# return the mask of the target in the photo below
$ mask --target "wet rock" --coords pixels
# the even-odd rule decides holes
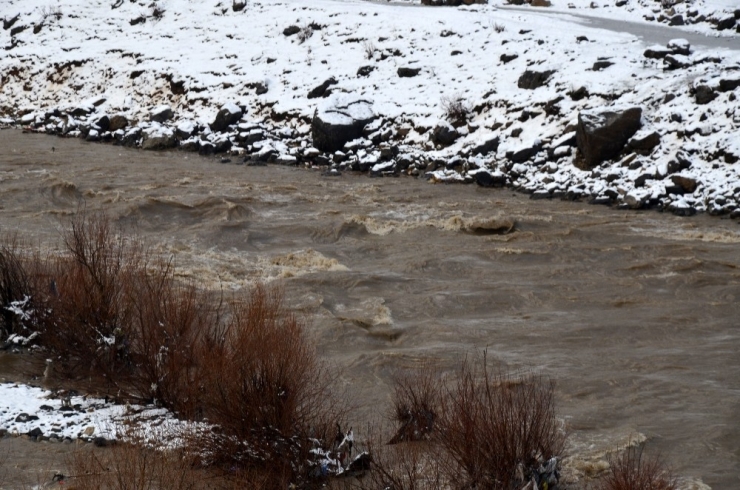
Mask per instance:
[[[485,187],[501,187],[505,186],[506,182],[506,176],[501,172],[492,172],[488,170],[484,169],[480,169],[473,174],[474,179],[476,183],[480,186]]]
[[[166,105],[160,105],[150,111],[149,117],[151,121],[162,123],[172,118],[174,114],[170,106]]]
[[[214,122],[210,124],[211,130],[215,132],[221,132],[226,130],[230,126],[237,123],[242,118],[242,109],[237,105],[233,103],[228,103],[223,105],[217,114]]]
[[[706,85],[700,85],[695,88],[695,99],[697,104],[703,105],[709,103],[717,97],[717,93],[710,87]]]
[[[409,77],[413,77],[417,76],[420,72],[422,68],[402,67],[398,67],[397,72],[398,76],[404,78]]]
[[[162,150],[174,147],[176,144],[176,138],[174,132],[168,128],[160,125],[156,125],[142,130],[142,140],[141,147],[145,150]]]
[[[544,86],[555,72],[554,70],[537,71],[531,70],[527,70],[518,78],[517,86],[522,89],[532,90]]]
[[[460,133],[450,124],[444,121],[440,121],[434,128],[431,134],[430,138],[433,142],[444,146],[448,146],[452,144],[460,137]]]
[[[313,146],[322,151],[331,152],[342,150],[346,143],[362,136],[364,127],[376,117],[372,108],[372,101],[350,94],[333,94],[322,103],[314,115],[311,126],[313,142]]]
[[[328,96],[327,90],[330,86],[338,83],[334,77],[330,77],[318,86],[309,91],[308,95],[306,96],[310,99]]]
[[[616,157],[622,150],[627,142],[638,130],[641,126],[642,109],[638,107],[630,107],[628,108],[614,108],[586,110],[579,113],[576,135],[578,149],[580,150],[581,158],[576,160],[576,164],[580,169],[589,170],[606,160]]]

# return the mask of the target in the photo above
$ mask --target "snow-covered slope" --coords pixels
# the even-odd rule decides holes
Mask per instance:
[[[60,7],[45,0],[6,0],[0,7],[0,16],[13,25],[0,32],[0,112],[9,121],[45,131],[156,148],[181,144],[185,149],[245,154],[255,160],[310,164],[427,176],[438,181],[502,183],[545,197],[569,196],[638,207],[655,206],[686,214],[705,209],[725,215],[738,209],[739,111],[734,81],[740,78],[740,50],[691,46],[687,54],[661,46],[652,48],[658,59],[643,55],[649,46],[632,34],[590,27],[562,12],[635,20],[645,26],[676,15],[706,20],[674,29],[678,38],[688,30],[718,32],[710,21],[735,15],[730,3],[699,1],[662,8],[659,2],[636,1],[617,7],[576,0],[547,8],[476,5],[454,8],[379,2],[315,0],[250,1],[238,12],[229,0],[172,0],[155,3],[141,0],[70,0]],[[636,154],[628,151],[594,169],[576,168],[573,134],[580,110],[638,105],[642,110],[642,136],[658,133],[659,143]],[[365,134],[336,153],[314,150],[310,122],[317,108],[332,103],[329,94],[342,92],[370,103],[377,118],[363,129]],[[245,110],[239,125],[222,129],[209,126],[224,103]],[[521,83],[526,70],[542,74],[539,81]],[[114,115],[122,115],[113,126],[108,124]],[[732,28],[720,33],[737,36]]]

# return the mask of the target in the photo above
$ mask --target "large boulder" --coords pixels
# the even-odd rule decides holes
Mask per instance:
[[[313,146],[321,151],[334,152],[342,149],[347,142],[362,137],[364,127],[376,117],[372,108],[372,101],[352,94],[340,93],[335,93],[323,101],[317,109],[312,121],[312,130]]]
[[[151,110],[149,116],[151,121],[155,122],[162,123],[172,118],[174,114],[170,106],[166,105],[160,105]]]
[[[177,141],[173,130],[167,127],[158,124],[154,124],[142,131],[142,140],[141,147],[145,150],[162,150],[174,147]]]
[[[577,166],[585,170],[591,169],[608,159],[616,157],[622,150],[627,142],[641,127],[642,110],[638,107],[594,109],[579,112],[578,123],[576,134],[576,142],[582,158],[577,160]]]
[[[440,121],[434,128],[430,136],[430,138],[433,142],[444,146],[448,146],[452,144],[460,137],[460,133],[449,123],[445,121]]]
[[[527,70],[519,77],[517,84],[519,88],[532,90],[540,87],[546,84],[555,71],[553,70],[537,71],[533,70]]]
[[[242,111],[240,107],[233,103],[227,103],[222,106],[217,115],[213,123],[210,124],[211,131],[220,132],[226,130],[230,125],[235,124],[242,118]]]

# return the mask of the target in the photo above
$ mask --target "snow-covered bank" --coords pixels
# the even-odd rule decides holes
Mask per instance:
[[[195,426],[178,420],[165,410],[160,408],[131,405],[115,404],[103,399],[78,395],[66,392],[55,392],[22,384],[8,383],[0,383],[0,430],[11,435],[20,436],[26,435],[37,440],[48,440],[58,442],[80,439],[105,444],[109,440],[118,439],[127,434],[135,434],[156,441],[158,445],[170,446],[177,445],[185,432],[192,431]]]
[[[0,15],[14,24],[0,33],[1,112],[5,122],[48,132],[153,149],[178,146],[189,150],[245,156],[248,161],[329,166],[336,173],[348,168],[380,175],[410,174],[445,182],[477,182],[482,185],[507,185],[543,198],[561,197],[640,208],[655,207],[686,215],[699,211],[740,216],[739,137],[740,50],[712,50],[679,42],[649,47],[633,35],[585,26],[566,16],[538,15],[486,5],[446,8],[335,0],[264,2],[250,1],[239,11],[230,2],[174,0],[157,4],[141,1],[75,0],[53,10],[42,0],[10,0],[0,7]],[[652,23],[679,15],[699,21],[675,27],[677,39],[685,28],[736,36],[735,28],[718,31],[715,21],[737,16],[729,3],[690,2],[670,5],[644,1],[609,7],[582,1],[553,2],[552,10]],[[631,107],[641,109],[639,133],[616,138],[619,152],[608,152],[584,167],[579,161],[586,140],[577,137],[579,114],[585,111],[620,110]],[[539,14],[547,8],[526,7]]]

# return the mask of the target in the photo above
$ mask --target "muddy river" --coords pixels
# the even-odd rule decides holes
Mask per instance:
[[[320,172],[290,167],[250,167],[179,152],[155,153],[0,130],[0,231],[19,233],[44,247],[58,242],[60,230],[77,208],[103,209],[126,229],[144,236],[158,251],[173,256],[180,274],[210,288],[238,289],[258,281],[280,281],[291,303],[308,317],[323,354],[342,369],[342,378],[358,408],[352,415],[359,422],[384,414],[392,370],[429,361],[451,369],[467,353],[486,348],[493,359],[513,370],[534,369],[556,379],[559,411],[571,435],[571,467],[587,473],[607,451],[628,440],[646,437],[653,452],[660,452],[680,476],[700,480],[714,488],[740,487],[740,300],[740,224],[705,216],[680,218],[651,211],[628,212],[582,203],[532,200],[508,190],[434,184],[410,178],[372,179],[364,175],[321,176]]]

